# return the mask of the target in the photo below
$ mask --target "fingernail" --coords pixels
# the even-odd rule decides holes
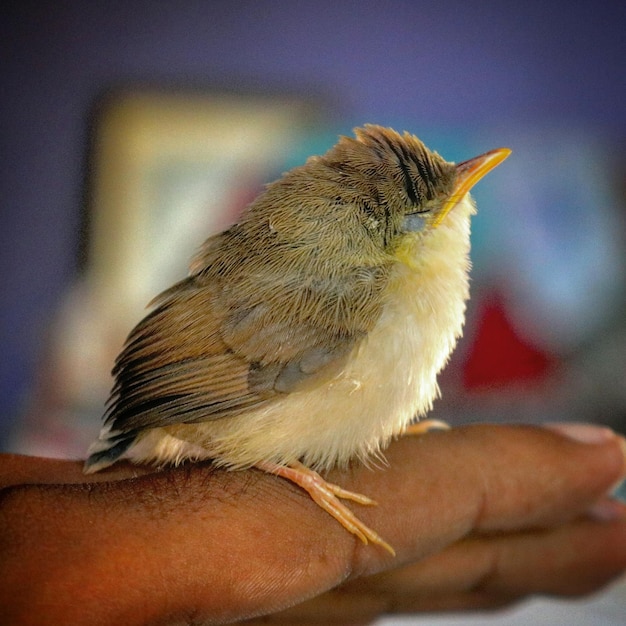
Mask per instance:
[[[626,519],[626,505],[616,500],[610,499],[603,499],[595,504],[587,511],[587,515],[592,519],[603,522],[608,522],[622,520]]]
[[[577,442],[588,444],[598,444],[605,443],[618,437],[614,431],[608,427],[594,424],[584,423],[568,423],[556,422],[554,423],[548,423],[543,426],[548,429],[556,432]],[[626,439],[622,443],[624,450],[624,455],[626,460]]]
[[[609,494],[614,494],[623,491],[623,484],[626,479],[626,438],[607,427],[594,424],[584,423],[548,423],[543,425],[548,429],[558,433],[575,441],[587,444],[601,444],[610,441],[617,441],[621,448],[623,460],[623,468],[620,477],[612,487],[608,491]]]

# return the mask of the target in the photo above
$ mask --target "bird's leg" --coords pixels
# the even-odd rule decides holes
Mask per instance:
[[[406,429],[403,434],[413,436],[421,436],[433,430],[450,430],[450,425],[443,421],[435,419],[426,419],[421,421],[410,424]]]
[[[356,536],[365,544],[370,542],[379,545],[395,556],[395,550],[375,532],[358,519],[350,509],[340,502],[339,498],[351,500],[362,505],[376,505],[375,501],[363,495],[345,490],[337,485],[327,482],[316,472],[297,462],[287,466],[264,462],[257,464],[258,468],[286,479],[294,483],[306,491],[314,501],[318,505],[337,520],[344,528]]]

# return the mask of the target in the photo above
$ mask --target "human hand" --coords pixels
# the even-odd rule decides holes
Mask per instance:
[[[361,544],[290,482],[258,471],[226,472],[201,463],[160,471],[121,465],[103,474],[83,476],[80,463],[6,455],[0,459],[0,596],[7,624],[218,624],[265,616],[264,623],[366,623],[385,613],[498,607],[534,593],[563,595],[580,594],[596,590],[626,569],[626,507],[604,496],[626,472],[623,443],[609,431],[571,425],[568,438],[542,427],[469,426],[396,441],[387,451],[389,468],[370,470],[361,466],[328,475],[329,480],[376,499],[378,507],[354,507],[360,519],[380,533],[398,551],[395,558],[375,546]],[[572,437],[593,439],[592,445],[576,442]]]

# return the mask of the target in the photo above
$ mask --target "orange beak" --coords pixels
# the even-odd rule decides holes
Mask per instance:
[[[511,154],[511,150],[507,148],[499,148],[463,162],[456,165],[456,170],[457,176],[455,186],[450,196],[440,211],[433,225],[438,226],[449,212],[452,209],[458,204],[469,191],[479,180],[503,161]]]

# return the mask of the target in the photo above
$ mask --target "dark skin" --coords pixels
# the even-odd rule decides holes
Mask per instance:
[[[366,624],[385,613],[496,608],[533,594],[578,595],[597,590],[626,569],[626,508],[605,495],[626,472],[623,445],[609,430],[594,432],[595,443],[582,443],[545,428],[482,425],[400,439],[387,450],[389,468],[372,470],[358,466],[346,472],[329,472],[329,480],[377,499],[378,507],[355,507],[361,517],[396,548],[396,558],[375,546],[361,544],[292,483],[259,471],[226,472],[201,463],[158,472],[123,464],[85,478],[79,462],[5,455],[0,457],[0,604],[3,623],[104,625],[221,624],[253,619],[251,623],[304,624]]]

